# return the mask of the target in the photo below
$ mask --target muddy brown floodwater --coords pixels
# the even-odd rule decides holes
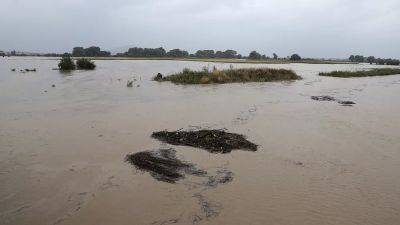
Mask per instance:
[[[184,86],[150,81],[156,73],[169,74],[186,68],[200,69],[204,66],[229,68],[230,64],[168,61],[96,61],[96,70],[67,73],[51,70],[57,65],[57,60],[36,58],[0,58],[0,225],[67,225],[88,224],[105,225],[218,224],[331,225],[400,225],[400,75],[346,79],[316,76],[320,72],[339,70],[353,70],[372,67],[368,65],[316,65],[306,64],[260,65],[232,65],[236,67],[263,66],[292,69],[305,79],[297,81],[287,82]],[[249,141],[258,145],[258,151],[235,151],[225,154],[216,154],[186,146],[173,146],[150,137],[156,130],[225,129],[230,132],[245,135]],[[174,183],[162,182],[124,161],[126,155],[148,150],[173,148],[176,158],[207,172],[208,177],[188,176]],[[353,107],[345,107],[335,102],[311,100],[311,96],[330,96],[341,101],[354,101]],[[20,73],[24,68],[36,68],[36,72]],[[127,87],[127,80],[134,81],[132,87]]]

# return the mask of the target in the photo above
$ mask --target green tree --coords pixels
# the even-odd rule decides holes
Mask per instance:
[[[215,57],[215,53],[214,50],[198,50],[195,54],[196,57],[203,58],[213,58]]]
[[[385,61],[386,65],[399,65],[400,63],[400,61],[396,59],[386,59]]]
[[[273,59],[276,60],[278,59],[278,55],[275,53],[273,53]]]
[[[296,54],[293,54],[290,58],[290,60],[294,61],[298,61],[302,59],[301,58],[300,55]]]
[[[351,55],[349,58],[350,61],[353,62],[354,62],[354,57],[355,59],[354,55]]]
[[[248,57],[250,59],[254,59],[258,60],[261,59],[262,55],[261,57],[261,53],[260,55],[257,51],[254,51],[250,52],[250,53]]]
[[[166,54],[166,56],[171,57],[180,57],[182,58],[190,56],[188,55],[190,54],[186,51],[185,51],[178,49],[173,49],[169,51]]]
[[[360,55],[355,55],[354,57],[354,61],[357,62],[364,62],[365,61],[365,57]]]
[[[374,56],[370,56],[368,57],[367,57],[366,61],[371,64],[375,63],[375,57]]]
[[[237,51],[228,49],[229,50],[225,50],[224,53],[225,58],[236,58],[237,56]]]
[[[385,60],[380,58],[377,58],[375,61],[377,65],[384,65],[385,64]]]

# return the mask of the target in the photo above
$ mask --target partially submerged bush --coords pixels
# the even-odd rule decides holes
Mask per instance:
[[[75,64],[69,55],[63,55],[62,58],[59,63],[58,66],[60,70],[65,71],[74,70],[76,68]]]
[[[91,70],[95,69],[96,65],[90,60],[85,58],[81,58],[77,60],[76,63],[78,69]]]
[[[393,75],[400,74],[400,69],[388,68],[376,68],[374,69],[362,71],[343,71],[323,72],[319,73],[320,76],[343,77],[341,78],[356,77],[378,76]]]
[[[174,83],[187,84],[198,84],[221,83],[249,82],[266,82],[288,80],[293,80],[302,79],[294,71],[290,70],[282,69],[260,68],[249,68],[220,70],[215,69],[211,71],[206,68],[201,71],[195,71],[188,69],[184,69],[182,72],[164,77],[156,76],[153,80],[160,81],[170,81]]]

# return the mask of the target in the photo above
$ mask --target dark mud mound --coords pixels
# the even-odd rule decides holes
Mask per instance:
[[[182,145],[196,147],[205,149],[213,153],[228,153],[235,149],[244,149],[253,151],[257,151],[257,145],[245,139],[243,135],[233,133],[229,133],[221,130],[200,130],[196,131],[179,131],[169,132],[167,131],[153,132],[152,137],[164,142],[174,145]]]
[[[206,174],[206,172],[202,170],[198,169],[192,164],[184,162],[176,158],[176,151],[172,149],[159,149],[161,150],[156,150],[140,152],[126,156],[126,161],[134,165],[137,169],[149,172],[151,176],[160,181],[174,183],[179,180],[184,178],[185,174],[189,174],[198,176],[202,176]]]
[[[335,101],[336,99],[334,97],[328,96],[311,96],[311,99],[318,101]]]

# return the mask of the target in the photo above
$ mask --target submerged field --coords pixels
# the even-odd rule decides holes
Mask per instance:
[[[96,70],[65,73],[51,69],[57,67],[57,61],[44,58],[12,57],[0,60],[0,225],[75,225],[80,224],[115,225],[171,225],[269,224],[296,225],[397,225],[400,220],[400,128],[398,96],[400,91],[400,75],[372,77],[365,79],[340,79],[318,76],[319,72],[366,70],[380,66],[373,65],[279,64],[274,65],[145,60],[96,60]],[[304,78],[295,82],[266,82],[232,83],[221,85],[176,85],[170,82],[160,83],[152,80],[155,74],[176,74],[187,68],[197,72],[205,66],[221,70],[230,69],[231,64],[233,68],[268,68],[292,70]],[[202,140],[224,140],[216,148],[234,144],[237,138],[219,138],[215,130],[241,135],[257,146],[257,151],[235,150],[222,154],[210,153]],[[152,134],[159,131],[177,132],[171,137],[171,133],[161,133],[163,138],[153,138]],[[330,101],[315,101],[312,97],[330,96]],[[352,107],[344,107],[340,101],[355,101]],[[197,132],[194,137],[185,131],[209,130],[213,132]],[[36,68],[36,72],[18,72],[25,68]],[[127,87],[127,80],[134,82],[132,87]],[[162,168],[153,165],[161,160]]]
[[[302,78],[292,70],[282,69],[260,68],[247,68],[231,69],[219,70],[215,69],[211,71],[206,68],[202,70],[198,71],[191,70],[189,69],[185,69],[181,72],[163,77],[161,76],[156,76],[153,80],[160,81],[170,81],[174,83],[181,84],[199,84],[222,83],[235,83],[240,82],[244,83],[249,82],[266,82],[279,81],[298,80]]]
[[[342,71],[322,72],[318,74],[321,76],[341,77],[343,78],[358,77],[378,76],[396,75],[400,74],[400,68],[374,68],[369,70],[355,71]]]

